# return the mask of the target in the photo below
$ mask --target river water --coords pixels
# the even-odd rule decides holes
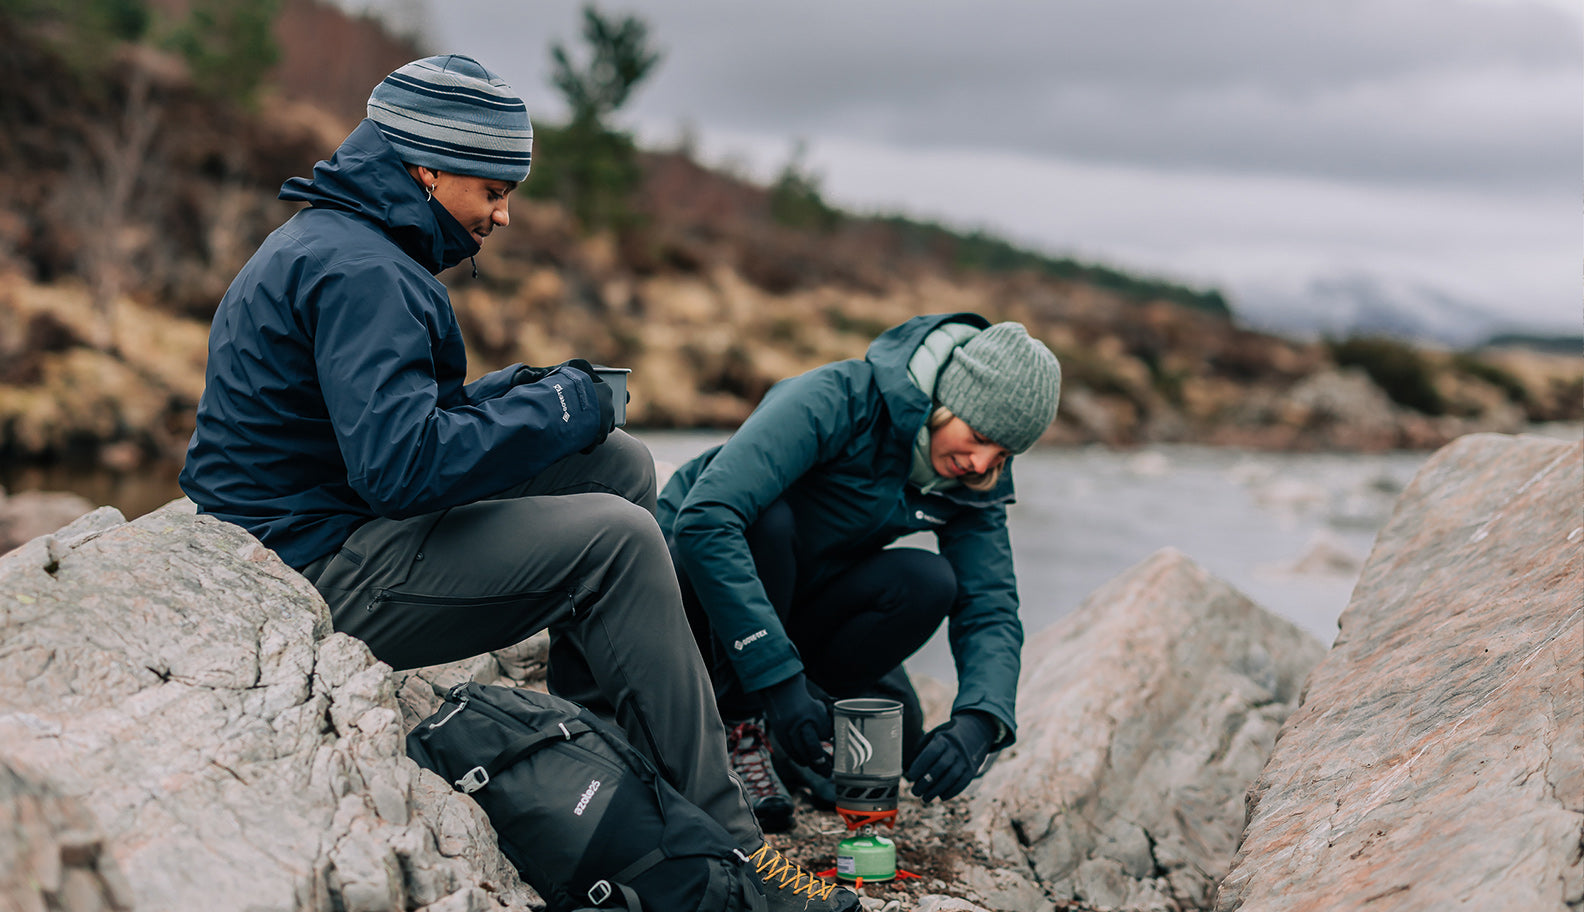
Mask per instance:
[[[1077,607],[1092,591],[1161,548],[1174,547],[1269,610],[1290,620],[1329,645],[1363,563],[1396,498],[1430,454],[1416,451],[1375,454],[1282,454],[1164,444],[1122,453],[1098,447],[1039,448],[1016,458],[1015,470],[1019,499],[1008,511],[1025,629],[1030,637]],[[37,489],[74,490],[134,517],[179,495],[172,468],[157,475],[116,482],[94,475],[8,472],[3,481],[10,491]],[[725,433],[638,431],[665,472],[725,438]],[[909,669],[951,684],[955,677],[943,630],[909,662]],[[1580,439],[1577,426],[1546,431],[1567,439]],[[932,538],[920,534],[904,543],[932,548]]]

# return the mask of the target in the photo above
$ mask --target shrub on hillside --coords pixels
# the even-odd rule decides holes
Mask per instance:
[[[1435,386],[1431,369],[1419,352],[1405,343],[1391,338],[1375,336],[1354,336],[1342,341],[1328,340],[1327,345],[1333,358],[1340,367],[1356,366],[1364,370],[1376,384],[1396,403],[1428,415],[1441,415],[1446,413],[1446,403]]]
[[[534,153],[535,180],[528,182],[527,192],[533,196],[558,200],[572,212],[588,232],[602,228],[627,229],[637,218],[630,201],[643,179],[635,145],[629,134],[611,128],[609,119],[659,61],[660,54],[649,46],[647,26],[636,17],[607,18],[591,5],[583,7],[583,38],[587,47],[586,60],[577,64],[559,41],[552,45],[553,83],[571,109],[571,120],[563,127],[538,127]]]
[[[1476,355],[1465,352],[1455,356],[1452,363],[1454,368],[1498,388],[1504,392],[1509,400],[1529,410],[1533,404],[1529,391],[1519,379],[1509,371],[1482,359]]]
[[[830,232],[840,225],[843,215],[826,203],[821,192],[819,176],[806,168],[802,162],[807,148],[800,142],[792,157],[781,171],[769,194],[770,215],[777,223],[798,229]]]
[[[251,0],[247,3],[234,3],[227,0],[194,0],[187,17],[173,28],[165,42],[184,57],[191,70],[194,85],[204,92],[236,103],[249,104],[280,57],[272,30],[279,8],[279,0]]]

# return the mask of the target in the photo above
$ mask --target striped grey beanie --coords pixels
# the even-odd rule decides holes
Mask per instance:
[[[459,174],[519,182],[526,178],[530,167],[532,128],[523,102],[503,80],[474,59],[463,55],[440,55],[408,63],[387,76],[370,94],[366,111],[405,162]]]
[[[989,327],[958,347],[939,375],[934,394],[935,401],[962,419],[976,432],[1016,454],[1028,450],[1048,428],[1056,415],[1061,381],[1060,365],[1052,352],[1040,341],[1031,337],[1020,323],[1004,322]]]

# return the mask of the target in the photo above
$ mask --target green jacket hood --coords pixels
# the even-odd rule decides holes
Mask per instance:
[[[872,366],[876,383],[898,430],[910,440],[924,424],[932,410],[930,398],[916,387],[907,374],[908,362],[928,334],[945,323],[962,322],[983,330],[991,324],[984,317],[972,312],[917,316],[882,333],[868,347],[865,358]]]
[[[985,317],[972,312],[953,313],[917,316],[884,332],[870,344],[864,359],[871,366],[875,384],[892,418],[893,433],[911,446],[933,410],[932,399],[917,387],[908,375],[908,362],[930,333],[946,323],[963,323],[981,330],[992,325]],[[941,496],[960,503],[977,506],[1014,501],[1010,456],[999,483],[989,491],[974,491],[962,485],[939,491]]]

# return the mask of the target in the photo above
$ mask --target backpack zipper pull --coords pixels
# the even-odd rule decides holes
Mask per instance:
[[[453,710],[440,719],[436,721],[429,726],[429,730],[432,731],[442,726],[466,707],[469,701],[468,697],[464,695]]]

